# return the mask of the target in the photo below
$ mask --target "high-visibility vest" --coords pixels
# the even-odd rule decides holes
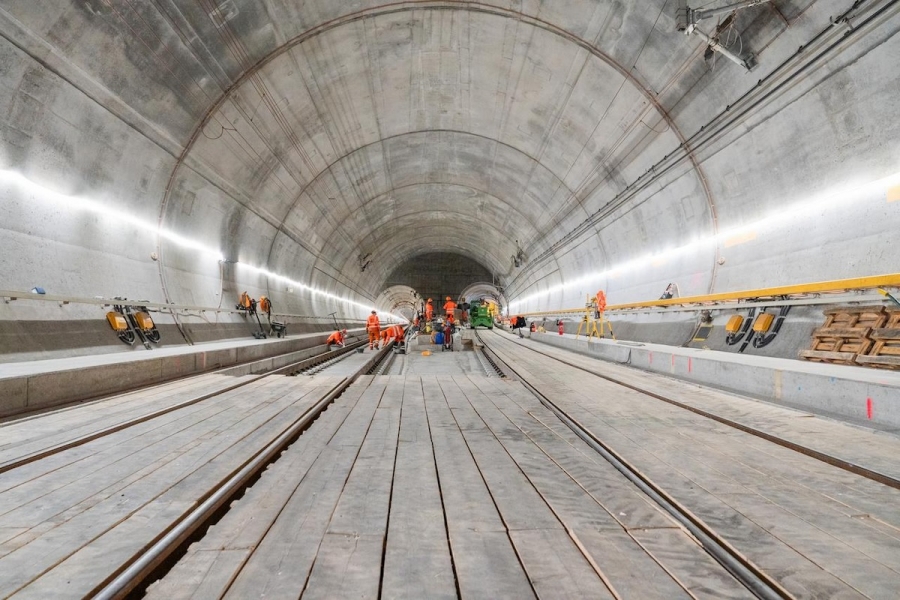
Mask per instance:
[[[338,331],[331,334],[327,340],[325,344],[339,343],[343,343],[344,340],[342,332]]]
[[[249,295],[246,291],[241,294],[239,303],[241,307],[247,310],[251,309],[252,302]]]
[[[605,293],[601,290],[596,293],[597,307],[598,312],[603,313],[605,310],[607,305]]]
[[[370,315],[367,320],[367,331],[371,332],[372,331],[378,332],[380,329],[380,324],[379,319],[377,315]]]

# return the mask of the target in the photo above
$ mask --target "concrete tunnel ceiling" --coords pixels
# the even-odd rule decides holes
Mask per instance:
[[[824,27],[837,9],[812,0],[782,0],[742,12],[735,20],[742,44],[766,52],[753,75],[721,60],[714,69],[703,57],[704,43],[675,32],[673,6],[663,0],[642,3],[578,1],[465,2],[199,1],[88,0],[69,4],[8,1],[0,11],[0,30],[27,53],[41,43],[65,44],[65,65],[48,64],[157,147],[153,156],[136,165],[124,156],[94,167],[101,175],[77,184],[102,197],[136,186],[119,178],[145,179],[162,226],[222,250],[226,261],[259,266],[335,293],[374,301],[406,260],[428,252],[464,256],[496,276],[509,296],[544,289],[597,269],[755,218],[784,200],[826,190],[847,172],[866,182],[895,172],[896,127],[884,102],[896,80],[887,66],[872,67],[867,48],[798,85],[785,104],[751,116],[720,135],[704,154],[687,151],[680,165],[620,202],[618,198],[664,157],[687,147],[683,142]],[[720,269],[722,248],[716,245],[648,274],[630,273],[617,284],[635,299],[657,294],[669,278],[682,277],[689,291],[772,283],[757,246],[729,252],[729,264]],[[192,267],[189,253],[160,238],[162,285],[166,301],[212,305],[213,270]],[[874,62],[897,51],[896,18],[873,33]],[[872,109],[849,124],[839,118],[864,87]],[[581,236],[562,248],[555,245],[592,216],[609,211],[588,225]],[[812,266],[804,278],[843,274],[823,264]],[[786,162],[805,173],[795,182],[778,168]],[[803,156],[793,154],[791,136],[809,142]],[[807,127],[825,113],[830,127]],[[234,268],[231,277],[253,280]],[[567,296],[548,300],[572,304]],[[513,266],[518,252],[525,266]]]
[[[603,116],[665,124],[664,116],[651,109],[643,91],[603,55],[590,52],[541,23],[528,23],[509,11],[446,10],[446,4],[363,16],[337,23],[281,46],[229,91],[194,138],[174,176],[165,221],[178,230],[193,228],[181,209],[183,195],[193,198],[199,191],[191,185],[198,164],[241,196],[244,206],[277,229],[277,233],[316,256],[316,268],[348,284],[339,274],[357,270],[362,255],[373,265],[357,279],[357,292],[376,294],[389,275],[406,257],[427,251],[463,253],[499,275],[510,274],[517,240],[535,254],[590,214],[581,196],[598,184],[594,159],[603,155],[611,165],[659,136],[678,144],[670,130],[658,135],[650,128],[636,140],[623,144],[622,135],[610,135],[616,124],[603,124]],[[274,238],[269,249],[259,245],[256,256],[240,256],[241,260],[290,268],[271,251],[278,246]],[[512,98],[500,83],[516,74],[523,79]],[[702,195],[693,211],[708,214]],[[255,147],[256,160],[248,161],[246,145]],[[583,119],[593,132],[576,133]]]

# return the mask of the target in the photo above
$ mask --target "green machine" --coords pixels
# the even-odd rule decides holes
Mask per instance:
[[[479,302],[474,302],[470,304],[469,313],[469,321],[472,327],[484,326],[489,329],[493,329],[493,320],[489,312],[488,306],[486,304]]]

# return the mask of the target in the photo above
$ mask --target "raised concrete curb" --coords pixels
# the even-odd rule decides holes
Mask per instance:
[[[866,368],[728,353],[708,350],[604,339],[588,341],[583,335],[577,340],[573,335],[534,334],[531,340],[609,361],[619,363],[764,400],[856,422],[865,422],[889,428],[900,428],[900,373]]]
[[[0,365],[0,416],[8,416],[102,396],[235,365],[235,369],[228,369],[225,374],[236,376],[273,370],[293,362],[307,358],[319,350],[327,335],[322,332],[289,338],[219,342],[128,355],[117,354]]]

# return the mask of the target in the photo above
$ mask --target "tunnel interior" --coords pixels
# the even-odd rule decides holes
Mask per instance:
[[[384,284],[385,288],[400,285],[407,286],[415,291],[418,298],[424,300],[433,299],[436,306],[443,305],[448,296],[457,302],[465,290],[477,282],[491,282],[493,275],[487,268],[465,255],[450,253],[425,253],[409,259],[389,274]]]
[[[648,2],[378,2],[207,0],[142,4],[127,0],[67,3],[16,0],[0,6],[0,196],[2,288],[19,292],[38,288],[66,298],[125,297],[198,309],[160,318],[177,342],[245,335],[241,316],[204,310],[233,306],[241,292],[268,297],[286,319],[313,330],[332,316],[349,324],[398,302],[379,299],[393,286],[408,286],[425,297],[444,297],[479,282],[491,282],[516,312],[577,307],[600,288],[613,304],[654,299],[672,283],[686,296],[888,273],[895,269],[898,173],[897,14],[892,4],[787,0],[764,3],[703,25],[755,62],[751,71],[710,50],[704,40],[678,32],[674,8],[663,0]],[[4,352],[47,351],[55,342],[43,330],[106,331],[102,310],[91,304],[7,302],[0,307]],[[847,14],[857,23],[846,32],[836,25]]]

